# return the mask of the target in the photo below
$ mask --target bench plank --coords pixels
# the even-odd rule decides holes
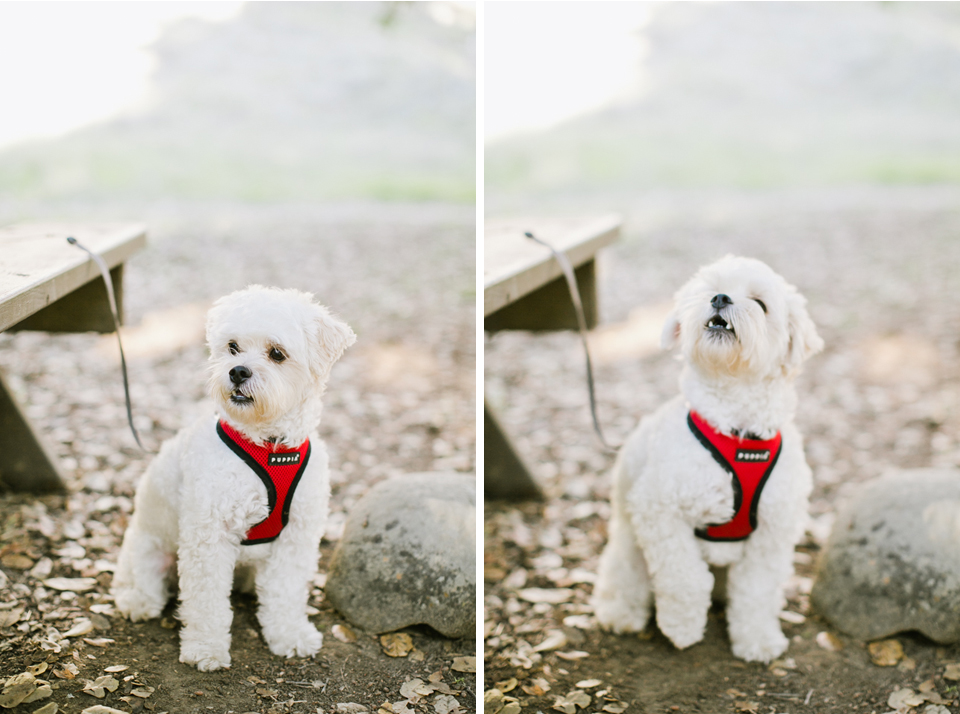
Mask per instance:
[[[523,233],[528,230],[566,255],[572,266],[576,267],[592,260],[601,248],[618,240],[621,221],[619,216],[610,214],[598,217],[543,219],[500,219],[486,222],[484,232],[484,316],[486,317],[556,279],[562,275],[562,270],[548,249],[526,238]]]
[[[100,254],[111,269],[146,246],[146,228],[139,224],[72,225],[67,223],[17,224],[0,228],[0,331],[13,326],[91,281],[101,279],[98,268],[85,252],[67,243],[66,238],[71,235],[88,248]]]

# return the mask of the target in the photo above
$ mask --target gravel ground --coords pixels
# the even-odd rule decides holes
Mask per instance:
[[[131,216],[149,225],[149,248],[129,261],[125,278],[126,340],[135,421],[149,452],[210,405],[205,396],[204,313],[214,298],[254,282],[309,290],[353,327],[359,339],[332,371],[320,432],[330,451],[333,490],[330,522],[322,550],[322,573],[352,503],[378,481],[428,469],[473,472],[475,448],[475,213],[472,206],[359,204],[330,206],[173,203],[147,206],[36,206],[33,214],[88,221]],[[350,632],[346,622],[322,600],[322,575],[310,599],[326,644],[317,659],[285,661],[271,655],[260,640],[251,601],[236,597],[232,670],[205,676],[176,663],[177,642],[173,619],[133,626],[113,617],[108,592],[112,564],[131,510],[135,484],[150,457],[138,451],[127,428],[115,336],[8,333],[0,335],[0,366],[36,426],[52,444],[68,477],[68,495],[37,499],[9,494],[0,498],[0,585],[0,673],[9,677],[41,663],[47,665],[60,711],[75,712],[97,701],[79,690],[109,665],[128,665],[127,680],[103,702],[125,710],[302,712],[367,710],[405,711],[474,710],[475,677],[458,657],[474,655],[473,640],[448,641],[424,628],[409,629],[414,648],[401,657],[388,657],[373,636]],[[89,590],[60,592],[39,582],[50,577],[95,577]],[[413,677],[429,683],[417,693],[400,687]],[[133,685],[155,688],[145,699],[131,692]],[[17,711],[34,711],[40,704],[22,704]],[[0,204],[0,219],[12,213]]]
[[[485,518],[485,684],[529,707],[574,712],[577,693],[587,694],[586,710],[617,712],[622,701],[634,711],[887,711],[890,692],[930,680],[947,702],[958,692],[947,665],[960,657],[960,647],[938,648],[920,637],[900,636],[906,655],[897,669],[874,666],[864,644],[837,635],[809,609],[808,596],[817,553],[824,542],[838,506],[851,487],[892,467],[960,466],[960,194],[953,188],[806,193],[661,195],[627,202],[622,240],[601,255],[599,285],[604,326],[592,336],[600,418],[610,442],[620,444],[641,418],[676,393],[680,363],[657,349],[659,331],[674,291],[700,266],[730,252],[756,257],[767,262],[803,292],[827,348],[810,361],[798,381],[798,422],[815,479],[809,531],[796,556],[798,574],[787,588],[792,621],[783,623],[793,642],[786,659],[769,668],[737,662],[729,653],[721,611],[712,613],[705,643],[677,653],[655,629],[640,638],[600,634],[587,604],[609,513],[607,476],[613,457],[603,452],[591,429],[580,344],[575,334],[500,333],[485,341],[485,391],[548,496],[544,504],[487,503]],[[532,588],[562,589],[560,601],[546,601]],[[840,652],[823,648],[832,643],[846,646]]]

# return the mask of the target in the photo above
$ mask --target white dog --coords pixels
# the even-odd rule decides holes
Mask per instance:
[[[617,633],[641,631],[646,625],[655,599],[657,626],[677,647],[682,649],[702,640],[714,582],[709,566],[727,566],[727,619],[733,654],[743,660],[768,662],[784,652],[788,644],[779,625],[783,585],[792,572],[794,547],[804,530],[812,478],[804,457],[801,435],[792,421],[797,397],[792,381],[805,359],[822,349],[823,343],[805,309],[806,299],[762,261],[729,256],[700,270],[675,296],[675,307],[665,325],[662,341],[665,349],[680,343],[685,364],[680,378],[681,394],[644,419],[622,448],[613,470],[612,517],[592,602],[600,625]]]
[[[311,656],[321,648],[322,636],[306,617],[307,600],[318,563],[318,545],[325,528],[329,494],[328,461],[325,445],[314,435],[322,410],[321,399],[332,366],[356,337],[350,328],[303,292],[253,286],[219,299],[209,313],[207,323],[211,394],[218,410],[165,442],[142,478],[136,494],[135,511],[124,538],[113,586],[117,610],[134,621],[157,617],[169,600],[172,584],[179,578],[179,617],[182,621],[180,661],[208,671],[230,666],[231,591],[235,581],[246,590],[254,584],[259,603],[258,616],[269,650],[280,656]]]

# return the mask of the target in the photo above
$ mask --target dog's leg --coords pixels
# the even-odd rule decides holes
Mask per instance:
[[[170,599],[168,578],[175,560],[174,554],[165,548],[159,537],[144,530],[139,520],[139,510],[134,516],[126,532],[121,549],[112,589],[118,611],[133,621],[138,621],[158,617]]]
[[[652,578],[656,611],[656,621],[661,631],[676,647],[683,649],[700,641],[704,635],[713,585],[713,577],[701,555],[691,526],[681,519],[666,513],[661,512],[634,517],[634,525]]]
[[[600,559],[597,581],[591,601],[598,621],[602,627],[618,634],[643,631],[650,616],[651,594],[647,565],[642,552],[637,545],[629,518],[615,502],[615,510],[609,526],[609,539]]]
[[[181,662],[196,665],[200,671],[211,671],[230,666],[230,628],[233,616],[230,600],[235,565],[240,546],[228,533],[195,527],[188,530],[184,518],[181,522],[181,540],[178,555],[180,575],[180,601],[179,616],[184,625],[181,631]],[[200,522],[208,523],[215,519],[211,517]]]
[[[743,558],[730,566],[728,573],[727,594],[728,598],[727,611],[728,629],[734,655],[744,660],[768,663],[787,650],[788,641],[782,632],[779,620],[783,597],[782,586],[792,572],[793,543],[774,541],[769,535],[756,531],[746,545]]]
[[[319,534],[314,538],[304,533],[298,533],[288,528],[276,543],[274,551],[268,559],[257,567],[256,584],[258,603],[258,616],[264,637],[270,650],[276,655],[288,657],[315,655],[322,645],[322,635],[308,619],[306,610],[310,587],[317,571]]]

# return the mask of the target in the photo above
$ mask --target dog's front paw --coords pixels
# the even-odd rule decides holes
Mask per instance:
[[[217,645],[195,633],[191,633],[187,627],[181,631],[181,643],[180,662],[196,666],[198,670],[207,672],[230,667],[231,661],[229,650],[229,642],[225,645]]]
[[[269,649],[276,655],[287,657],[307,657],[312,656],[320,650],[323,640],[323,635],[313,626],[308,622],[290,632],[275,632],[265,636]]]
[[[657,624],[662,633],[679,649],[684,649],[701,641],[703,637],[706,624],[706,610],[693,612],[677,607],[666,607],[657,602]]]
[[[159,617],[166,604],[166,599],[159,597],[151,597],[135,588],[115,588],[114,593],[115,605],[120,614],[135,622]]]
[[[779,631],[772,631],[762,635],[747,637],[742,636],[732,640],[732,653],[738,658],[748,662],[761,662],[767,664],[785,652],[789,643],[788,639]]]

